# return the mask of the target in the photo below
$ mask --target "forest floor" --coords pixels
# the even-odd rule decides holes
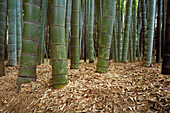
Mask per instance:
[[[21,85],[19,89],[16,83],[18,71],[19,67],[6,67],[6,76],[0,78],[0,112],[4,113],[6,112],[13,113],[11,112],[20,113],[29,113],[31,112],[36,113],[49,112],[61,113],[92,112],[96,113],[103,112],[113,112],[117,113],[130,112],[142,112],[146,113],[159,112],[167,113],[170,112],[170,75],[161,75],[161,64],[156,64],[149,68],[142,67],[140,62],[132,63],[115,63],[111,60],[108,73],[95,73],[96,67],[96,62],[91,64],[85,63],[81,61],[79,70],[70,70],[69,67],[70,63],[68,63],[68,72],[70,83],[65,88],[58,90],[54,90],[50,88],[52,76],[51,67],[47,62],[37,67],[37,81],[27,84]]]

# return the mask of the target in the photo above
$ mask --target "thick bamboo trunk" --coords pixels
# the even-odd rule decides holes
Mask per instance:
[[[99,53],[97,65],[97,70],[95,71],[100,72],[107,72],[108,70],[109,62],[110,50],[111,44],[113,33],[113,26],[115,18],[116,6],[116,0],[107,0],[106,3],[105,10],[104,8],[103,22],[102,33],[101,42],[99,46],[100,46],[99,49]]]
[[[145,40],[145,43],[144,48],[145,46],[144,51],[143,67],[144,66],[150,66],[152,61],[152,52],[153,46],[154,30],[155,17],[156,1],[154,0],[149,0],[148,6],[147,21],[147,32]]]
[[[79,69],[80,51],[79,48],[79,5],[80,7],[79,2],[81,1],[77,0],[72,0],[72,9],[71,24],[71,67],[69,68],[74,69]]]
[[[5,50],[5,36],[6,32],[5,34],[6,30],[6,23],[7,9],[7,0],[0,0],[0,77],[3,76],[5,76],[5,72],[4,61],[5,56],[4,58]]]
[[[51,52],[52,70],[52,84],[53,88],[58,89],[64,87],[68,84],[69,80],[68,82],[67,67],[67,56],[65,42],[65,6],[65,0],[51,0]]]
[[[19,72],[18,79],[18,83],[28,83],[36,80],[36,69],[37,59],[38,41],[39,24],[40,10],[40,0],[24,0],[24,25],[23,32],[22,45],[21,60]]]

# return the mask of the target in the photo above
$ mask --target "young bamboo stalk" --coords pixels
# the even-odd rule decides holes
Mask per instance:
[[[79,44],[79,9],[80,11],[79,6],[80,6],[79,4],[80,0],[72,0],[72,9],[71,24],[71,67],[69,68],[74,69],[79,69],[79,61],[80,57]]]
[[[125,27],[124,36],[123,47],[122,58],[122,62],[127,62],[128,53],[129,39],[129,32],[131,20],[132,10],[132,0],[128,0],[127,3],[127,10],[126,14]]]
[[[16,30],[16,0],[8,0],[8,64],[6,65],[13,66],[17,65],[17,45]]]
[[[98,60],[97,65],[97,70],[95,71],[100,72],[107,72],[108,70],[109,62],[110,50],[111,44],[113,33],[113,26],[115,18],[116,6],[116,0],[107,0],[106,3],[106,5],[104,11],[103,22],[102,33],[101,42],[103,43],[100,43]]]
[[[154,29],[155,17],[156,1],[154,0],[149,0],[148,6],[147,21],[148,22],[147,25],[148,23],[147,28],[147,32],[145,40],[144,56],[143,62],[143,66],[145,66],[149,67],[151,65],[152,59],[152,55],[153,43]]]
[[[19,84],[22,83],[28,83],[34,81],[36,81],[36,68],[37,60],[38,42],[38,35],[39,29],[40,5],[40,0],[25,0],[24,3],[24,17],[23,21],[24,25],[23,32],[22,45],[21,60],[17,83]]]
[[[0,77],[5,76],[5,69],[4,62],[5,58],[4,60],[5,56],[4,58],[5,50],[5,41],[6,27],[7,27],[6,24],[7,8],[7,0],[0,0]]]

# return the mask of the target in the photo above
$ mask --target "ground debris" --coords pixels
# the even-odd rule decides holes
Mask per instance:
[[[170,89],[169,85],[170,81],[170,75],[161,75],[161,64],[154,64],[151,68],[141,67],[141,63],[115,63],[110,60],[109,73],[95,73],[96,67],[96,62],[90,64],[81,62],[79,70],[69,70],[70,61],[68,61],[68,66],[69,84],[65,88],[58,90],[54,90],[50,88],[52,76],[51,67],[48,63],[43,64],[37,67],[37,81],[33,83],[25,84],[21,84],[19,93],[16,90],[17,86],[16,81],[19,67],[6,67],[6,76],[0,78],[0,112],[15,112],[19,113],[24,112],[32,112],[36,113],[43,112],[67,112],[71,113],[80,112],[121,112],[146,112],[150,113],[155,112],[163,112],[168,113],[170,110]]]

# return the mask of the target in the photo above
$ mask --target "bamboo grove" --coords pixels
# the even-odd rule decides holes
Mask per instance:
[[[97,61],[96,68],[96,72],[102,73],[103,72],[108,72],[109,60],[112,60],[119,63],[137,62],[141,62],[141,65],[149,67],[156,63],[162,63],[162,74],[170,74],[170,49],[169,45],[170,37],[170,12],[170,1],[168,0],[0,0],[0,76],[5,76],[5,66],[20,66],[17,83],[19,84],[32,82],[36,81],[36,66],[44,63],[44,59],[48,60],[52,66],[52,87],[58,89],[66,86],[69,82],[68,78],[67,63],[69,61],[71,62],[70,69],[79,69],[80,60],[84,60],[84,62],[91,63]]]

